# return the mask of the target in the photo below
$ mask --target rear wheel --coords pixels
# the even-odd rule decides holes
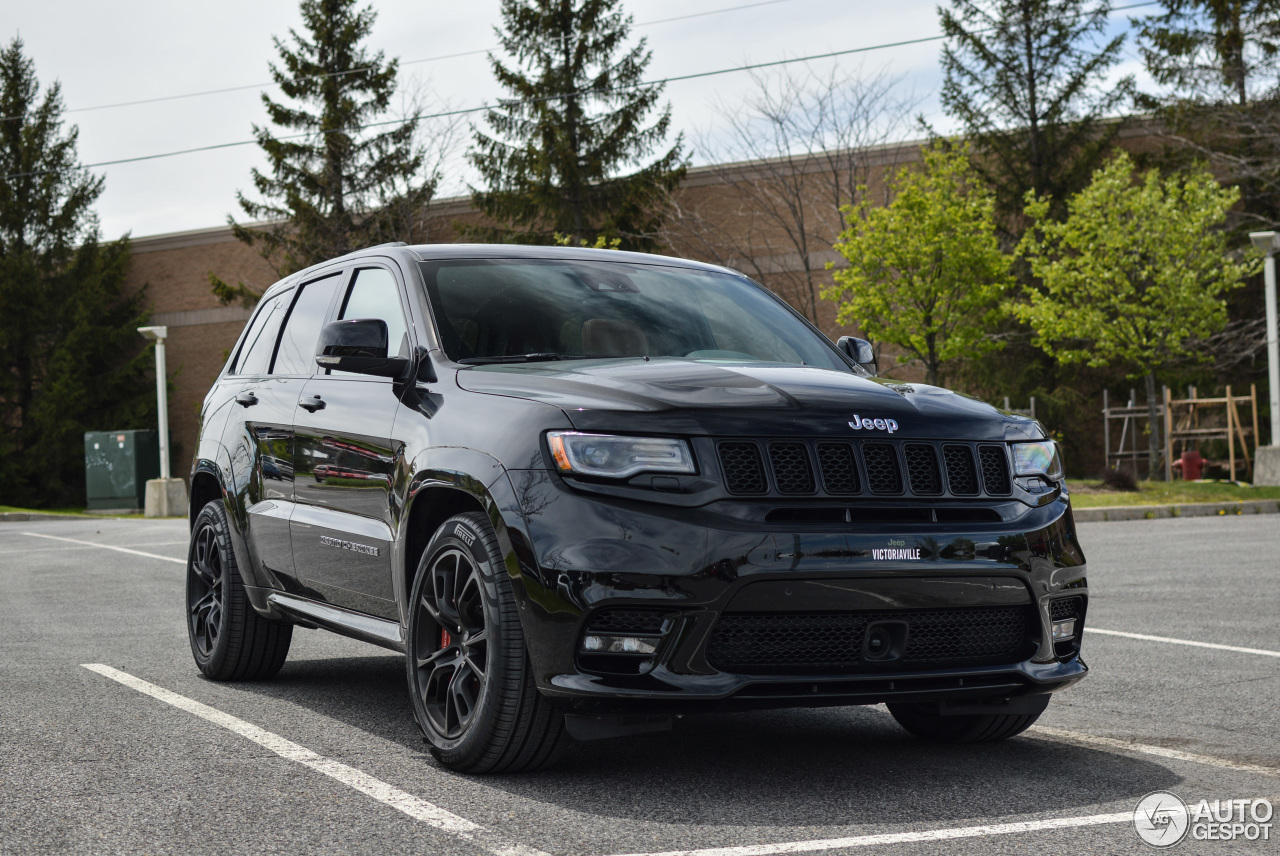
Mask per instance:
[[[274,676],[285,662],[292,638],[292,624],[261,617],[249,603],[230,542],[230,528],[221,500],[208,503],[199,513],[192,530],[187,567],[186,603],[190,644],[197,665],[206,676],[215,680],[257,680]]]
[[[565,741],[564,718],[537,690],[526,650],[515,601],[495,534],[486,515],[476,512],[453,516],[442,525],[424,551],[415,578],[409,612],[407,676],[415,718],[433,755],[451,769],[474,773],[520,772],[544,768],[555,761]]]
[[[889,712],[903,728],[915,736],[935,742],[957,744],[992,742],[1007,739],[1021,733],[1033,725],[1042,713],[1044,708],[1033,713],[991,713],[944,715],[938,713],[936,705],[917,703],[888,704]],[[1047,706],[1048,695],[1043,699]]]

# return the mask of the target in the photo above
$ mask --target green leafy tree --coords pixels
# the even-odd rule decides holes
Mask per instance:
[[[1109,4],[1106,0],[951,0],[949,7],[939,7],[940,20],[947,39],[941,59],[945,78],[940,99],[947,114],[958,123],[975,150],[974,167],[994,189],[1001,228],[1015,240],[1021,233],[1023,198],[1028,191],[1060,201],[1086,184],[1093,170],[1102,162],[1120,126],[1103,121],[1123,109],[1134,89],[1130,77],[1107,87],[1104,80],[1120,58],[1123,34],[1099,45],[1098,38],[1106,28]]]
[[[15,38],[0,53],[0,156],[0,367],[0,503],[37,506],[80,505],[84,497],[83,433],[87,430],[141,427],[151,424],[151,388],[144,378],[150,361],[135,328],[146,323],[145,294],[121,291],[130,260],[128,237],[101,245],[93,205],[103,190],[103,179],[80,169],[76,151],[77,129],[63,130],[63,105],[56,81],[41,94],[33,61],[24,55],[23,42]]]
[[[469,234],[486,240],[549,244],[558,232],[580,243],[602,235],[619,239],[622,250],[650,250],[665,213],[667,194],[680,182],[686,169],[681,138],[657,158],[648,159],[663,146],[670,127],[670,106],[661,109],[647,125],[659,102],[663,87],[641,82],[651,56],[644,39],[626,49],[632,18],[619,11],[620,0],[502,0],[501,48],[516,61],[512,66],[491,55],[493,74],[512,97],[485,115],[491,134],[476,130],[471,160],[483,179],[484,189],[473,189],[473,203],[493,224],[468,229]]]
[[[844,209],[850,225],[834,246],[848,266],[833,271],[834,283],[822,296],[839,303],[838,321],[854,324],[871,339],[892,344],[923,364],[929,384],[938,384],[946,365],[999,345],[987,335],[1010,281],[1009,259],[1000,250],[993,219],[994,196],[971,165],[967,150],[938,146],[925,150],[921,167],[900,169],[887,180],[892,200],[883,206],[871,202],[863,187],[857,194],[863,201]]]
[[[1140,50],[1147,68],[1156,83],[1173,88],[1173,98],[1179,101],[1197,97],[1218,100],[1226,94],[1242,107],[1250,101],[1250,90],[1273,85],[1272,75],[1280,56],[1280,0],[1163,0],[1163,12],[1131,21],[1139,30]]]
[[[261,224],[242,224],[228,218],[236,238],[260,251],[281,276],[362,247],[393,240],[411,240],[422,231],[427,208],[438,183],[438,173],[424,174],[424,150],[415,141],[416,113],[399,122],[385,119],[397,86],[398,61],[363,47],[377,16],[372,7],[357,8],[357,0],[303,0],[300,7],[306,33],[290,30],[289,40],[274,39],[281,63],[271,65],[272,78],[292,104],[277,102],[264,92],[261,98],[273,126],[297,132],[279,137],[270,128],[254,126],[254,134],[269,163],[269,174],[253,169],[252,180],[261,202],[241,193],[236,196],[243,213]],[[211,276],[215,294],[225,303],[235,299],[255,300],[257,295],[242,284],[232,287]]]
[[[1153,168],[1134,179],[1133,161],[1123,152],[1097,171],[1088,187],[1067,201],[1067,218],[1052,219],[1050,199],[1030,198],[1025,213],[1034,224],[1017,249],[1042,285],[1010,308],[1034,330],[1034,343],[1057,360],[1099,367],[1122,365],[1129,377],[1145,379],[1151,425],[1156,426],[1156,373],[1171,361],[1183,358],[1228,321],[1223,296],[1258,268],[1257,258],[1233,256],[1221,227],[1239,192],[1223,187],[1205,170],[1164,178]],[[1150,473],[1158,472],[1159,434],[1153,429],[1149,434]]]

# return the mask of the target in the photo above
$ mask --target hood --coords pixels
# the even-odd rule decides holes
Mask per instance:
[[[695,435],[814,436],[1002,440],[1040,439],[1042,433],[1034,420],[1000,411],[987,404],[936,386],[869,378],[830,369],[762,363],[715,363],[665,358],[646,361],[638,359],[582,360],[468,367],[457,372],[460,387],[475,392],[533,400],[560,407],[578,430]],[[874,422],[870,428],[851,428],[854,415]],[[898,427],[890,431],[888,419]]]

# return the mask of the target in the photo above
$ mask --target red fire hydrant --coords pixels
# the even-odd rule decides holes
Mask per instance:
[[[1203,468],[1207,462],[1196,449],[1188,449],[1183,452],[1178,462],[1183,480],[1198,480],[1201,476]]]

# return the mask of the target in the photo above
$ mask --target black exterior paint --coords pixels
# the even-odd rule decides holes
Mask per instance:
[[[394,272],[402,286],[414,360],[403,378],[332,376],[248,378],[230,374],[236,351],[206,399],[192,485],[192,519],[202,498],[222,497],[234,526],[233,544],[253,605],[264,614],[324,626],[395,649],[406,625],[408,592],[420,549],[429,537],[421,522],[481,508],[495,524],[540,690],[581,708],[691,710],[703,707],[869,703],[883,700],[1005,697],[1064,689],[1088,671],[1078,654],[1058,659],[1049,640],[1048,601],[1057,594],[1087,596],[1086,569],[1064,485],[1017,483],[1009,497],[979,501],[950,496],[891,498],[763,495],[733,497],[724,487],[713,443],[721,437],[848,439],[852,413],[895,419],[900,427],[892,439],[1004,443],[1042,438],[1038,424],[942,389],[866,378],[842,357],[848,372],[795,366],[723,366],[669,359],[620,359],[479,366],[453,364],[442,352],[417,268],[423,259],[504,257],[609,260],[721,270],[675,259],[586,249],[447,246],[373,248],[293,276],[271,288],[270,295],[338,271],[344,288],[357,268],[380,265]],[[732,603],[735,610],[906,608],[1024,603],[1035,615],[1035,653],[1020,662],[974,668],[851,675],[732,675],[708,665],[703,648],[717,615]],[[563,478],[554,469],[544,440],[547,430],[576,430],[685,437],[692,444],[699,472],[662,481],[641,474],[621,484]],[[576,654],[583,627],[599,609],[624,604],[669,609],[673,622],[650,671],[633,677],[593,674],[580,667]],[[991,516],[981,523],[873,522],[872,511],[922,509],[926,519],[977,504]],[[871,552],[892,542],[920,550],[920,561],[873,561]],[[769,523],[780,511],[836,513],[837,522]],[[331,608],[321,622],[295,609],[305,601]],[[258,402],[245,408],[234,401],[251,390]],[[324,409],[298,408],[319,394]]]

